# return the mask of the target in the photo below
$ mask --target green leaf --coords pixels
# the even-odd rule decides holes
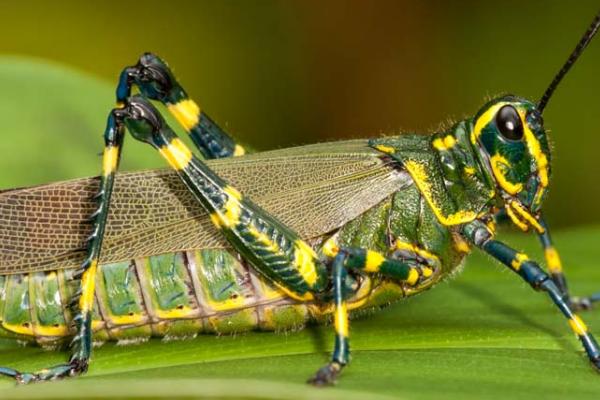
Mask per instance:
[[[114,107],[116,78],[113,84],[68,67],[46,61],[14,56],[0,56],[0,80],[3,89],[0,98],[0,120],[2,124],[2,141],[0,145],[0,188],[18,187],[86,176],[96,175],[100,172],[101,160],[97,155],[102,151],[104,142],[102,137],[109,111]],[[122,169],[134,169],[166,166],[159,156],[147,146],[133,140],[128,140],[122,161]]]
[[[61,382],[35,385],[14,389],[11,380],[0,381],[0,398],[189,398],[193,397],[283,399],[314,398],[405,398],[409,399],[526,398],[542,396],[546,398],[596,398],[600,390],[600,377],[585,358],[579,344],[562,316],[545,295],[533,291],[514,274],[481,255],[472,254],[463,273],[428,292],[351,323],[351,341],[353,360],[335,388],[315,389],[303,383],[327,358],[332,342],[332,328],[325,326],[311,327],[299,332],[283,334],[253,332],[239,335],[218,337],[203,335],[191,340],[164,342],[157,339],[140,345],[122,346],[107,344],[95,350],[90,370],[86,376]],[[555,237],[564,259],[571,288],[576,294],[588,294],[599,288],[600,274],[595,262],[600,256],[600,248],[596,243],[600,230],[590,228],[557,233]],[[43,351],[35,347],[18,347],[6,341],[0,348],[0,364],[28,370],[50,366],[65,359],[65,353]],[[530,254],[540,256],[538,245],[532,236],[511,234],[508,240]],[[600,325],[599,311],[581,314],[592,330]]]

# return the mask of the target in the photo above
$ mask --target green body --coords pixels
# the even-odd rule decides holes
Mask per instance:
[[[418,286],[410,286],[375,276],[358,278],[359,287],[348,301],[349,309],[371,309],[427,289],[456,270],[467,250],[456,226],[442,222],[431,205],[440,205],[444,214],[466,211],[480,213],[491,205],[490,191],[469,142],[465,123],[459,123],[451,131],[431,136],[407,135],[368,142],[364,140],[309,146],[211,162],[211,167],[226,177],[245,194],[253,196],[252,189],[264,195],[255,201],[287,223],[318,249],[326,239],[334,236],[340,246],[367,248],[402,257],[402,250],[392,250],[396,240],[412,245],[435,258],[433,276]],[[127,190],[138,191],[140,204],[145,202],[143,181],[129,182],[120,191],[118,175],[113,206],[117,211],[109,219],[104,263],[100,266],[96,281],[96,302],[93,327],[95,340],[142,340],[152,336],[183,337],[203,333],[226,334],[256,329],[277,331],[296,329],[331,312],[328,306],[314,301],[302,302],[290,298],[269,283],[250,266],[222,245],[217,231],[212,232],[192,210],[179,218],[187,223],[186,233],[202,225],[207,232],[195,237],[154,244],[165,226],[172,237],[178,234],[176,222],[164,216],[159,224],[149,216],[145,227],[151,226],[150,234],[140,228],[130,234],[130,243],[111,244],[111,233],[120,234],[126,229],[120,221],[126,200],[118,197]],[[67,251],[64,257],[50,252],[30,261],[28,273],[6,256],[0,269],[12,273],[0,276],[0,336],[35,339],[44,345],[73,333],[67,329],[71,317],[66,307],[75,287],[69,278],[79,258],[76,251]],[[6,215],[20,199],[36,198],[35,194],[52,192],[45,187],[9,191],[0,195],[0,215]],[[424,166],[434,191],[424,193],[406,167],[405,162],[415,162]],[[148,257],[151,251],[136,245],[136,237],[144,237],[143,244],[174,251]],[[71,181],[58,185],[67,192],[85,186],[84,181]],[[448,149],[433,145],[450,135],[456,144]],[[395,149],[389,154],[380,151],[381,145]],[[334,192],[326,196],[319,193],[325,188]],[[317,200],[321,208],[309,211]],[[172,184],[162,177],[163,187]],[[356,184],[362,191],[350,191]],[[187,200],[184,196],[178,200],[185,205]],[[148,183],[152,191],[161,190]],[[280,203],[288,198],[287,206]],[[244,176],[253,177],[246,182]],[[285,169],[290,164],[296,168]]]

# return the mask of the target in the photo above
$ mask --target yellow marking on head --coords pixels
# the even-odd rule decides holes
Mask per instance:
[[[541,234],[545,232],[545,229],[541,225],[521,204],[516,201],[511,201],[508,205],[512,208],[531,226],[539,233]]]
[[[364,272],[379,272],[381,265],[385,262],[385,257],[379,253],[371,250],[367,250],[366,255]]]
[[[524,136],[529,152],[536,162],[538,171],[538,175],[540,179],[540,185],[545,188],[549,185],[548,168],[548,160],[546,155],[541,149],[540,143],[528,126],[523,110],[518,109],[518,113],[523,123],[524,131]]]
[[[295,243],[294,259],[294,263],[298,271],[306,283],[313,287],[317,280],[317,269],[315,263],[317,256],[313,249],[308,244],[302,240],[298,239]]]
[[[60,337],[68,335],[69,331],[68,327],[62,323],[57,326],[51,326],[33,325],[33,331],[36,336],[50,337],[54,336],[55,337]]]
[[[171,166],[177,170],[181,170],[188,166],[188,165],[192,159],[192,154],[188,147],[179,139],[175,138],[166,146],[160,147],[159,150],[160,154],[164,157]]]
[[[238,144],[235,145],[233,156],[235,156],[233,157],[240,156],[246,154],[246,151],[244,147]]]
[[[334,324],[336,333],[348,338],[349,333],[348,322],[348,318],[347,307],[345,301],[338,307],[336,307]]]
[[[107,176],[116,171],[119,158],[119,146],[109,146],[105,148],[103,155],[103,167],[102,171],[104,176]]]
[[[431,186],[423,165],[415,161],[407,161],[404,164],[411,175],[416,185],[424,197],[440,223],[445,226],[456,225],[472,221],[478,216],[475,212],[464,210],[460,210],[457,212],[448,216],[444,215],[439,205],[435,204]]]
[[[374,148],[384,153],[389,154],[394,154],[396,150],[393,147],[384,145],[383,144],[379,144],[379,145],[374,146]]]
[[[430,277],[433,273],[433,269],[428,267],[424,267],[422,270],[422,273],[425,278]]]
[[[123,108],[125,105],[125,103],[121,101],[117,101],[116,104],[116,108]]]
[[[473,167],[464,167],[464,171],[466,174],[471,176],[475,174],[476,173],[476,169]]]
[[[79,305],[81,312],[86,313],[92,311],[94,303],[95,293],[95,282],[97,266],[98,260],[92,260],[91,264],[83,274],[81,280],[81,296],[79,300]]]
[[[523,263],[524,262],[529,260],[528,256],[525,254],[521,253],[517,253],[511,263],[511,267],[516,271],[519,271]]]
[[[184,128],[188,133],[199,121],[201,112],[200,108],[193,100],[189,99],[185,99],[175,104],[169,104],[167,107],[171,113]]]
[[[496,104],[491,107],[480,116],[476,121],[472,132],[471,133],[471,140],[472,144],[476,144],[479,137],[484,127],[494,119],[498,110],[508,103],[506,102],[501,102]]]
[[[322,247],[322,251],[325,256],[332,258],[336,256],[338,254],[339,250],[335,237],[334,238],[333,236],[328,239],[325,242]]]
[[[134,314],[130,315],[111,315],[108,317],[111,321],[113,323],[116,325],[135,325],[140,324],[145,321],[144,320],[144,316],[141,314]]]
[[[198,312],[188,306],[183,306],[183,307],[167,310],[155,309],[156,315],[159,319],[182,319],[191,318],[197,316]]]
[[[533,202],[534,205],[538,205],[540,204],[542,200],[542,196],[543,196],[545,192],[545,188],[540,185],[540,187],[538,187],[538,189],[535,195]]]
[[[582,321],[580,317],[576,315],[572,315],[574,316],[568,321],[571,328],[576,334],[580,336],[584,336],[587,334],[588,330],[586,324]]]
[[[434,148],[440,151],[446,151],[450,149],[456,145],[456,141],[454,137],[452,135],[448,135],[443,138],[438,138],[433,141],[432,144]]]
[[[551,247],[547,247],[544,252],[547,265],[550,272],[554,273],[558,273],[562,272],[562,266],[560,258],[558,253],[555,248]]]
[[[416,268],[411,268],[409,271],[408,277],[405,280],[409,285],[414,286],[417,282],[419,278],[419,274]]]
[[[506,177],[504,173],[504,168],[511,169],[511,164],[502,155],[496,154],[490,157],[490,165],[492,169],[493,174],[501,188],[505,190],[509,194],[513,195],[517,194],[522,191],[523,187],[522,183],[514,183],[509,181]]]

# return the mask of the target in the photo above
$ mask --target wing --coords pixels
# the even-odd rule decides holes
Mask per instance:
[[[313,145],[254,154],[249,156],[210,161],[211,168],[259,205],[307,239],[320,236],[343,225],[409,182],[408,174],[393,167],[377,152],[367,146],[366,139]],[[117,177],[103,246],[102,263],[108,263],[170,252],[192,249],[226,247],[226,243],[211,223],[206,213],[183,185],[175,173],[169,170],[120,173]],[[86,220],[95,208],[90,198],[97,190],[99,178],[85,178],[27,188],[0,191],[0,274],[70,268],[77,266],[85,256],[84,241],[92,227]]]

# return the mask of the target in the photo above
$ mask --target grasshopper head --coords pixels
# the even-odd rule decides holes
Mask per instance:
[[[474,118],[471,139],[472,144],[478,149],[484,164],[487,164],[489,173],[506,205],[509,214],[515,223],[523,228],[536,225],[534,216],[538,213],[547,191],[550,175],[550,150],[541,114],[538,110],[536,104],[524,99],[512,96],[505,96],[493,100],[486,104]]]

